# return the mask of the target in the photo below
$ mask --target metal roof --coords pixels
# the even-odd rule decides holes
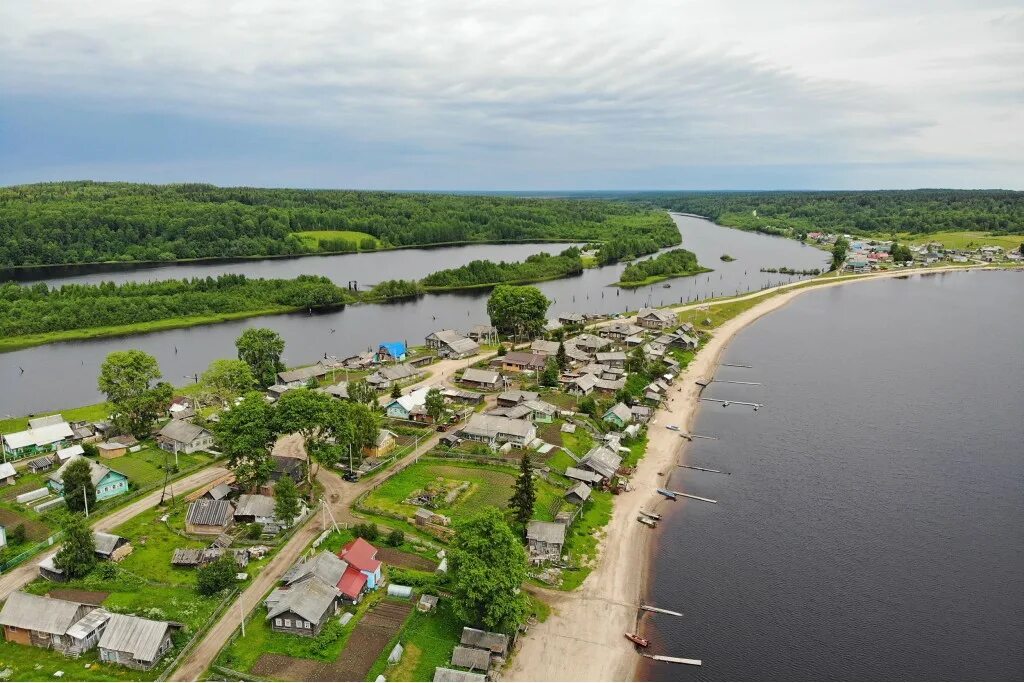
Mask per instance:
[[[150,662],[156,659],[165,636],[170,626],[167,622],[155,621],[134,616],[112,613],[106,628],[98,643],[99,648],[128,653],[136,660]]]
[[[186,520],[188,524],[208,526],[222,526],[232,519],[234,511],[233,507],[229,501],[222,499],[200,498],[189,504]]]
[[[556,522],[547,522],[534,520],[528,523],[527,528],[527,539],[540,541],[546,543],[563,544],[565,539],[566,527],[564,524]]]
[[[267,599],[268,614],[267,618],[271,619],[286,612],[291,612],[313,623],[319,623],[325,612],[331,608],[338,595],[338,589],[333,585],[329,585],[317,579],[306,581],[287,589],[276,589]]]
[[[489,650],[494,653],[504,655],[508,647],[508,636],[504,634],[485,631],[464,626],[460,641],[462,645],[473,647],[477,647]]]
[[[0,613],[0,625],[58,635],[63,635],[78,620],[79,612],[84,606],[80,603],[45,597],[17,591],[9,596]]]
[[[201,436],[207,430],[201,426],[184,420],[171,420],[161,428],[159,432],[160,436],[182,443],[188,444]]]
[[[348,567],[348,563],[333,553],[325,550],[308,560],[294,564],[282,577],[282,581],[290,585],[314,577],[335,588]]]
[[[63,474],[69,465],[79,459],[85,460],[89,464],[92,484],[96,486],[111,472],[124,476],[121,472],[117,472],[106,466],[96,462],[83,456],[74,456],[66,461],[58,470],[48,476],[48,479],[58,484],[63,485]]]
[[[91,611],[84,617],[70,627],[67,632],[68,636],[78,640],[83,640],[87,638],[95,631],[102,626],[109,620],[111,613],[101,608],[98,608]]]
[[[436,667],[432,681],[436,683],[473,683],[486,681],[486,676],[483,674],[469,672],[443,667]]]
[[[248,516],[273,518],[275,515],[275,502],[273,498],[268,496],[257,494],[243,494],[238,498],[237,507],[234,513],[234,517],[244,517]]]
[[[524,439],[534,433],[535,429],[531,422],[525,420],[509,418],[501,416],[475,413],[471,417],[466,426],[461,429],[460,433],[482,436],[489,438],[494,438],[499,434],[513,435]]]
[[[489,670],[491,653],[486,650],[462,646],[455,646],[452,655],[452,664],[456,666],[484,671]]]

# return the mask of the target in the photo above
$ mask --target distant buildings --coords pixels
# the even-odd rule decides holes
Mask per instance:
[[[4,460],[15,460],[42,453],[48,453],[69,445],[73,437],[73,430],[60,414],[30,419],[28,430],[3,435],[2,440]]]

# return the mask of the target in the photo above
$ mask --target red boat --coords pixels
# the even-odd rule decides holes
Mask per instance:
[[[635,644],[640,647],[645,647],[649,646],[649,640],[638,635],[633,633],[625,633],[624,636]]]

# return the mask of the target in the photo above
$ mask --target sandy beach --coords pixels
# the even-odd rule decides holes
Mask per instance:
[[[631,490],[616,497],[613,515],[602,540],[598,565],[578,590],[570,593],[544,590],[542,597],[552,605],[552,615],[520,639],[519,651],[503,678],[518,681],[616,681],[635,680],[637,667],[643,660],[622,634],[635,628],[646,581],[652,532],[635,521],[641,509],[653,511],[664,505],[687,505],[685,501],[668,502],[655,492],[675,467],[686,441],[664,426],[672,423],[689,432],[699,403],[700,388],[694,380],[713,377],[722,353],[734,336],[759,318],[782,307],[802,293],[828,287],[918,273],[922,270],[886,272],[857,278],[842,278],[796,289],[796,285],[779,287],[783,291],[728,321],[716,330],[672,388],[670,402],[652,418],[647,452],[631,480]],[[965,268],[923,270],[927,273],[961,271]],[[700,653],[672,653],[674,655],[700,659]],[[686,611],[682,605],[666,605],[662,607]]]

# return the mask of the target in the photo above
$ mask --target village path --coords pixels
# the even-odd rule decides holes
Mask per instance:
[[[157,490],[95,521],[91,526],[95,531],[108,532],[144,512],[158,505],[163,491]],[[37,577],[39,564],[45,557],[58,550],[60,546],[55,545],[52,549],[39,554],[0,577],[0,599],[6,599],[11,593],[20,589]],[[229,473],[225,468],[218,466],[210,466],[172,483],[174,490],[181,493],[207,484]]]

